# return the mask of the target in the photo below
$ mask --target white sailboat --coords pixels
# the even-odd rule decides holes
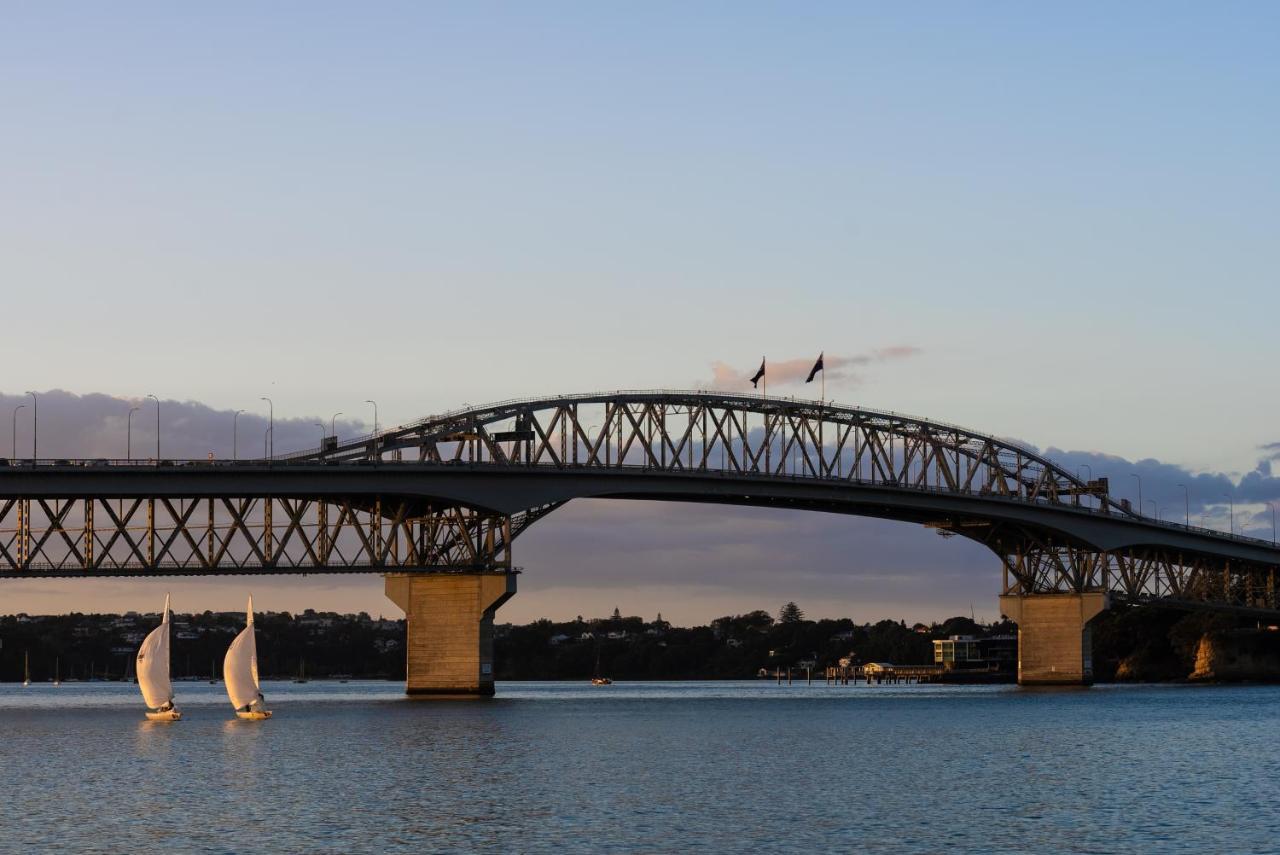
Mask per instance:
[[[238,718],[252,720],[269,719],[273,713],[265,707],[265,699],[260,690],[256,652],[256,638],[254,628],[252,599],[250,595],[247,610],[247,625],[232,642],[224,660],[223,677],[226,688]]]
[[[170,672],[170,644],[169,597],[167,594],[161,624],[144,639],[136,658],[136,671],[137,681],[147,705],[153,709],[146,712],[146,718],[155,721],[178,721],[181,717],[181,713],[174,704]]]

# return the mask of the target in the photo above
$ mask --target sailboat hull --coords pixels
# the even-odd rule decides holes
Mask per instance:
[[[236,714],[239,719],[246,720],[263,720],[271,718],[272,712],[268,710],[260,711],[237,711]]]
[[[164,711],[149,711],[145,713],[146,718],[151,721],[176,721],[180,720],[182,716],[181,712],[176,709],[172,709]]]

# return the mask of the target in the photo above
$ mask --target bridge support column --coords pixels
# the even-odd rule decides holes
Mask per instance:
[[[1110,606],[1109,595],[1104,593],[1008,595],[999,597],[1001,613],[1018,624],[1018,682],[1022,685],[1087,685],[1093,683],[1091,631],[1088,622]]]
[[[494,694],[492,654],[493,648],[493,620],[496,610],[516,593],[516,574],[507,572],[390,574],[385,577],[385,594],[406,613],[406,694],[427,696],[490,696]]]

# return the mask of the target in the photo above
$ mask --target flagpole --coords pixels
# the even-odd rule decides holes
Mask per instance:
[[[762,408],[762,423],[765,463],[765,470],[770,475],[771,463],[768,411],[767,406]],[[767,401],[767,357],[762,356],[762,368],[765,372],[762,376],[763,390],[763,396]]]
[[[823,439],[823,424],[824,420],[821,412],[825,405],[825,363],[822,371],[819,414],[818,458],[820,462],[818,477],[825,477],[825,445]],[[820,352],[820,360],[824,360],[825,351]]]

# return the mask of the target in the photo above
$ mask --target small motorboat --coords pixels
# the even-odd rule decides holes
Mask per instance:
[[[611,685],[613,681],[607,677],[594,677],[590,680],[592,685]]]
[[[256,652],[256,638],[254,629],[252,599],[250,595],[247,610],[247,625],[232,642],[224,659],[223,678],[230,699],[235,709],[237,718],[245,720],[264,720],[272,717],[272,712],[265,707],[265,699],[260,690]]]
[[[161,624],[145,637],[136,657],[136,677],[144,699],[150,709],[145,714],[147,719],[153,721],[177,721],[181,719],[181,713],[175,706],[170,674],[170,648],[169,597],[167,594]]]

